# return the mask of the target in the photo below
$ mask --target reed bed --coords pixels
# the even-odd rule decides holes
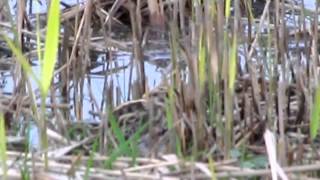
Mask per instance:
[[[320,170],[318,133],[320,116],[320,95],[319,80],[318,1],[312,1],[314,8],[306,8],[303,0],[263,0],[259,1],[233,0],[176,0],[172,1],[158,0],[90,0],[73,2],[53,0],[49,1],[0,1],[0,66],[1,80],[0,107],[2,114],[0,118],[0,138],[1,178],[8,179],[214,179],[318,179]],[[158,58],[157,54],[166,55]]]

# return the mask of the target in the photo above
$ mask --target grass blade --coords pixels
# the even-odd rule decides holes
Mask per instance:
[[[113,163],[118,157],[126,152],[130,154],[129,144],[133,142],[137,142],[140,137],[141,137],[141,133],[147,128],[148,124],[148,123],[138,127],[140,128],[126,141],[122,141],[117,149],[112,152],[108,160],[105,161],[105,167],[108,168],[112,168],[112,165]],[[112,118],[109,120],[112,121],[113,121],[111,126],[113,128],[117,126],[115,119],[111,120]],[[132,150],[133,157],[132,155],[133,160],[135,160],[135,156],[136,154],[135,150]],[[119,127],[116,129],[118,129],[117,131],[121,129]],[[119,132],[116,132],[120,134],[117,135],[121,134]],[[122,136],[124,137],[121,131]],[[122,137],[121,138],[122,140]]]
[[[6,142],[7,142],[6,138],[5,121],[3,115],[4,114],[0,114],[0,154],[2,170],[3,175],[3,179],[7,179],[7,164],[6,147]]]
[[[199,79],[201,92],[203,90],[205,83],[207,74],[206,73],[206,55],[206,48],[203,41],[204,39],[203,31],[201,29],[199,44]]]
[[[320,113],[320,87],[318,87],[316,91],[316,95],[314,103],[312,109],[311,113],[310,128],[310,134],[312,139],[314,139],[317,135],[319,127]]]
[[[116,138],[119,142],[120,146],[122,144],[126,144],[125,136],[124,135],[116,121],[115,117],[110,112],[109,119],[111,128],[113,132],[116,137]],[[123,146],[123,152],[126,154],[128,154],[130,150],[129,151],[129,146],[127,145],[125,146]]]
[[[233,39],[233,41],[231,53],[231,59],[229,67],[229,89],[232,93],[234,89],[235,80],[236,78],[237,64],[237,39],[236,35]]]
[[[226,0],[225,5],[225,14],[227,20],[230,16],[231,12],[231,0]]]
[[[53,75],[54,67],[56,62],[58,45],[59,36],[60,16],[60,10],[59,6],[60,2],[59,0],[52,0],[51,3],[49,11],[48,20],[48,26],[46,35],[45,50],[43,64],[41,76],[41,89],[43,94],[46,95],[50,86]]]

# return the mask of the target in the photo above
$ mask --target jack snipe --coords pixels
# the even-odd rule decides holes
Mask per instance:
[[[168,147],[169,141],[166,114],[166,104],[168,97],[168,92],[166,87],[161,86],[154,89],[145,95],[142,99],[130,101],[122,104],[114,109],[113,114],[117,119],[122,131],[124,134],[126,139],[128,139],[143,125],[147,123],[147,126],[141,134],[141,136],[137,145],[141,155],[148,156],[154,154],[163,153],[168,152]]]

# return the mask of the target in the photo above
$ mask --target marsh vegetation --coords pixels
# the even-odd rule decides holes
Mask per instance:
[[[1,177],[8,179],[115,179],[119,178],[136,179],[216,179],[224,178],[249,179],[275,179],[276,175],[283,179],[297,179],[320,178],[318,129],[320,124],[319,47],[318,32],[319,26],[318,1],[285,0],[133,0],[31,1],[0,1],[0,108],[2,115],[0,119],[0,139]]]

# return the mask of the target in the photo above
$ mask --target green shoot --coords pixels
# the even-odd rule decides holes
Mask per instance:
[[[3,179],[7,179],[7,169],[8,171],[7,164],[7,158],[6,149],[7,151],[6,144],[7,140],[6,139],[6,133],[5,124],[5,120],[2,113],[1,115],[0,113],[0,157],[2,164],[1,162],[2,170],[3,176],[2,174]]]

